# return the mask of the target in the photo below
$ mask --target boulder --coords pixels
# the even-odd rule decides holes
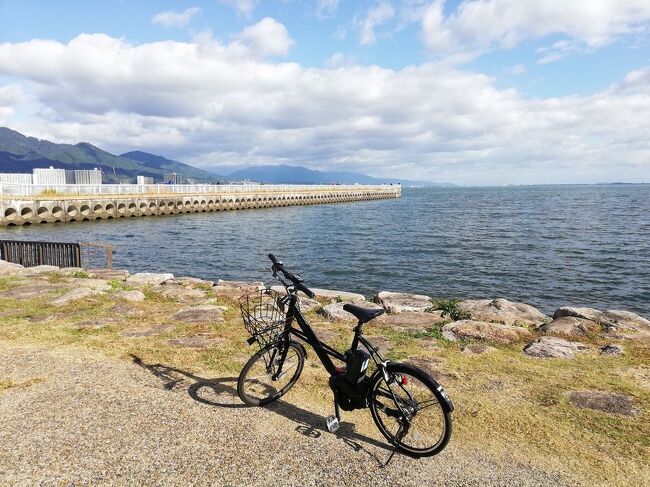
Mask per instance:
[[[620,310],[608,310],[602,314],[601,320],[610,328],[610,331],[614,331],[624,338],[635,339],[650,339],[650,321],[634,313]]]
[[[101,291],[107,291],[112,289],[108,282],[104,280],[100,279],[84,278],[69,278],[65,280],[65,285],[69,287],[71,286],[78,287],[85,287]]]
[[[122,290],[115,293],[115,297],[119,299],[131,302],[141,302],[145,300],[145,295],[141,291],[135,290],[128,291]]]
[[[497,322],[509,325],[522,324],[531,325],[536,327],[551,321],[550,317],[546,315],[534,307],[524,303],[512,302],[502,298],[495,299],[467,300],[458,303],[457,308],[461,314],[473,320],[487,322]]]
[[[300,307],[302,312],[308,312],[316,310],[320,308],[321,304],[316,300],[305,297],[301,297],[300,300]]]
[[[574,406],[612,414],[616,414],[628,416],[638,416],[639,410],[634,407],[635,402],[634,398],[626,395],[610,393],[599,391],[573,391],[566,394],[569,400]]]
[[[22,265],[8,262],[0,259],[0,276],[14,275],[25,268]]]
[[[126,283],[136,286],[143,286],[147,285],[154,286],[160,285],[166,281],[174,278],[174,275],[170,273],[153,273],[145,272],[143,273],[137,273],[132,275],[126,279]]]
[[[244,295],[257,292],[265,288],[262,282],[234,281],[229,281],[219,279],[216,286],[212,287],[212,292],[217,295],[237,298]]]
[[[544,358],[574,358],[577,352],[589,350],[587,346],[578,342],[571,342],[557,337],[543,336],[527,344],[524,350],[525,354],[533,357]]]
[[[47,273],[56,272],[60,270],[59,266],[41,265],[39,266],[29,267],[19,270],[16,274],[26,277],[37,277],[43,274]]]
[[[446,320],[442,315],[442,311],[426,312],[411,312],[407,311],[396,314],[384,314],[369,323],[373,325],[386,326],[411,333],[415,333],[427,330],[438,324]]]
[[[205,322],[224,322],[223,313],[226,308],[222,306],[204,305],[206,306],[200,306],[182,309],[174,314],[171,318],[177,321],[180,321],[188,323]]]
[[[164,283],[166,285],[177,285],[187,287],[203,286],[210,287],[214,287],[214,281],[205,280],[197,278],[191,277],[176,277],[169,280]]]
[[[609,335],[619,338],[638,339],[650,339],[650,321],[632,312],[619,310],[609,310],[604,312],[591,308],[584,308],[562,307],[555,311],[554,318],[559,318],[568,316],[592,321],[605,326]]]
[[[60,268],[57,272],[62,275],[65,276],[74,277],[75,274],[80,273],[86,273],[86,272],[83,268],[79,267],[68,267],[64,268]]]
[[[462,352],[468,355],[472,355],[472,356],[485,354],[488,353],[497,352],[499,349],[483,344],[474,343],[476,344],[472,344],[465,346],[462,350]]]
[[[134,307],[126,303],[121,302],[114,305],[110,310],[111,313],[118,315],[122,317],[139,317],[144,315],[145,311]]]
[[[391,350],[393,345],[388,338],[381,336],[371,336],[365,335],[365,337],[370,343],[374,347],[379,348],[379,353],[385,353]]]
[[[36,281],[39,283],[33,284],[29,283],[14,287],[0,293],[0,297],[5,299],[26,300],[42,297],[57,290],[66,288],[61,283],[54,284],[40,281]]]
[[[602,312],[593,308],[584,307],[580,308],[570,307],[561,307],[554,312],[553,319],[555,320],[564,317],[572,317],[599,322],[602,315]]]
[[[332,320],[339,320],[349,322],[356,322],[358,321],[356,317],[343,309],[343,308],[346,303],[342,302],[335,302],[321,307],[320,313],[326,318]],[[355,302],[357,305],[371,309],[382,309],[382,307],[376,304],[368,302]]]
[[[124,281],[128,278],[130,274],[127,270],[113,269],[88,269],[86,272],[90,278],[102,279],[110,281],[113,280]]]
[[[622,345],[616,344],[606,344],[600,348],[600,353],[604,355],[614,355],[616,356],[621,355],[624,353],[624,349]]]
[[[180,285],[174,285],[170,286],[166,283],[161,293],[165,298],[172,299],[181,303],[190,303],[205,299],[205,292],[199,289],[188,288]]]
[[[69,291],[57,298],[51,301],[49,305],[56,306],[64,306],[68,304],[73,301],[89,297],[100,294],[103,294],[103,291],[97,289],[93,289],[86,287],[81,287]]]
[[[432,307],[431,297],[424,295],[382,291],[376,296],[375,301],[383,306],[387,312],[392,314],[410,311],[411,312],[423,312]]]
[[[442,331],[443,337],[449,340],[455,341],[465,339],[472,339],[502,344],[506,344],[523,339],[529,336],[530,332],[525,328],[516,326],[470,320],[460,320],[443,326]]]
[[[588,319],[573,317],[575,316],[566,316],[555,319],[550,323],[542,325],[539,330],[545,334],[572,337],[582,336],[589,333],[595,333],[601,330],[601,326],[597,323]]]
[[[361,294],[343,291],[318,288],[309,288],[315,294],[316,298],[322,298],[329,299],[333,301],[352,302],[364,302],[366,301],[365,297]]]

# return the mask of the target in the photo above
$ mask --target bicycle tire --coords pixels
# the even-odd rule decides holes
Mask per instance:
[[[237,389],[240,399],[249,406],[262,406],[270,403],[278,399],[288,392],[295,384],[300,376],[304,366],[304,353],[302,347],[293,341],[288,343],[289,348],[283,368],[284,374],[274,381],[271,377],[277,372],[276,368],[282,351],[283,342],[277,342],[268,345],[253,355],[246,364],[239,375]],[[258,397],[251,395],[251,388],[246,386],[261,386],[261,391]],[[281,378],[292,370],[294,374],[289,377],[288,382],[279,382]],[[250,377],[251,370],[257,375]]]
[[[390,395],[391,388],[379,389],[386,382],[382,374],[378,374],[369,389],[369,405],[374,422],[385,438],[399,450],[411,456],[418,457],[429,457],[437,454],[445,448],[450,439],[452,431],[452,424],[451,413],[446,406],[446,401],[439,389],[439,385],[431,376],[421,369],[409,364],[399,363],[388,363],[387,372],[392,379],[397,376],[415,379],[407,382],[419,382],[419,389],[426,389],[431,395],[430,403],[420,409],[416,408],[418,412],[414,415],[414,421],[427,408],[431,407],[432,415],[438,417],[440,433],[431,445],[421,447],[403,441],[406,437],[398,439],[401,427],[399,419],[395,419],[399,429],[390,428],[383,416],[390,417],[399,410],[395,401]],[[397,407],[390,413],[385,413],[379,405],[391,410],[385,403],[392,402]],[[403,407],[409,400],[402,401],[406,395],[397,390],[396,396],[400,401]],[[398,389],[404,390],[406,386],[399,386]],[[414,426],[409,421],[409,429]],[[379,395],[384,402],[378,400]],[[411,434],[417,432],[412,430]],[[389,394],[385,394],[388,389]]]

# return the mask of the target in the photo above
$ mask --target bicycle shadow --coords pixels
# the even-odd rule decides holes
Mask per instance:
[[[222,408],[248,408],[240,400],[237,393],[237,377],[230,377],[207,379],[183,370],[161,364],[146,364],[138,356],[131,354],[133,363],[143,368],[165,382],[163,386],[166,390],[185,389],[190,397],[199,403]],[[298,424],[294,430],[310,438],[316,439],[321,437],[323,433],[330,434],[325,425],[325,418],[317,414],[280,399],[263,407]],[[384,463],[372,452],[365,448],[363,444],[389,451],[393,451],[389,445],[357,432],[353,423],[341,422],[338,430],[333,435],[354,451],[367,454],[381,465]]]

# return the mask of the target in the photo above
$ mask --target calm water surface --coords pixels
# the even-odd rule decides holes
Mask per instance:
[[[401,199],[323,205],[57,224],[0,229],[0,238],[58,241],[98,241],[116,245],[115,266],[136,271],[166,271],[205,278],[269,280],[267,254],[271,251],[302,275],[308,285],[362,292],[368,295],[384,289],[418,292],[441,297],[504,297],[534,304],[548,313],[563,305],[626,309],[650,316],[650,185],[614,186],[558,186],[501,188],[405,189]]]

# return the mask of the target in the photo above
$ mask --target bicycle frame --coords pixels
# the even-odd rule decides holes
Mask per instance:
[[[288,311],[286,317],[285,327],[281,338],[287,345],[290,340],[291,334],[310,345],[331,377],[341,371],[336,367],[332,361],[332,357],[347,364],[346,356],[320,340],[315,333],[305,318],[297,305],[299,298],[294,292],[288,292]],[[354,337],[352,343],[351,350],[356,350],[360,342],[367,349],[378,368],[383,371],[386,363],[378,352],[378,347],[374,347],[370,342],[363,337],[362,324],[358,324],[354,329]],[[284,352],[278,368],[281,372],[289,347],[284,347]],[[298,324],[299,328],[292,326],[294,321]]]

